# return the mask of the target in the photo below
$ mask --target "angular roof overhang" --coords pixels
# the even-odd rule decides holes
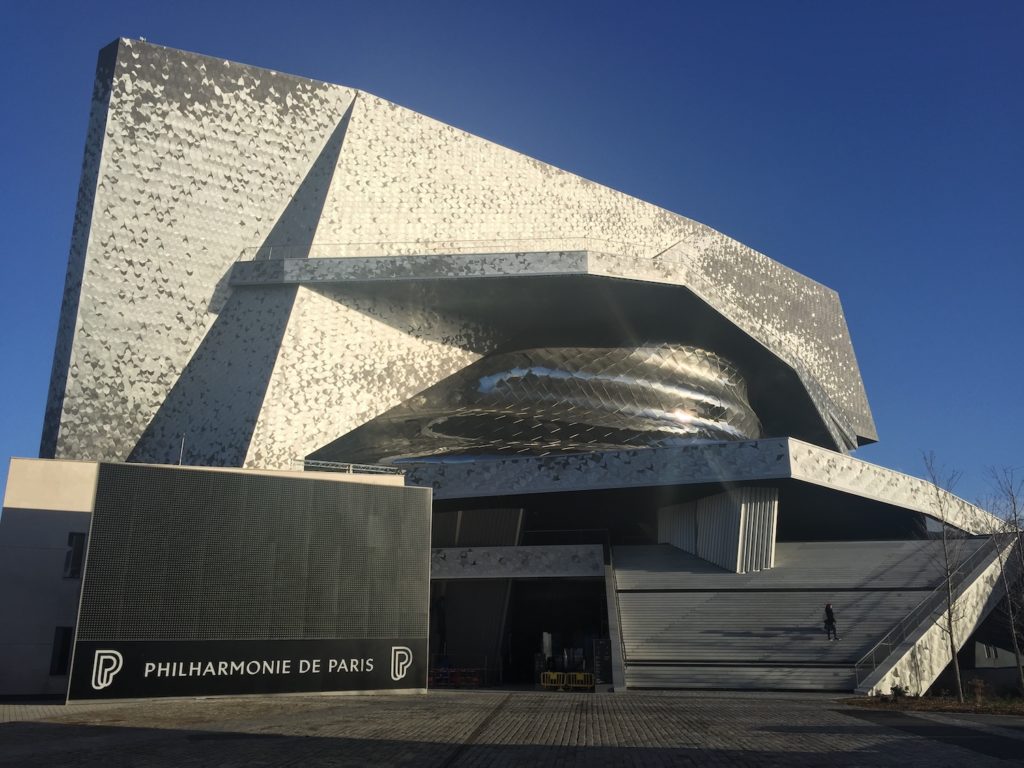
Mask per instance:
[[[475,253],[413,254],[395,256],[331,257],[331,249],[323,246],[314,258],[289,258],[269,252],[235,264],[228,279],[232,287],[288,284],[372,292],[407,307],[443,310],[489,328],[504,349],[562,345],[612,346],[656,342],[689,343],[721,354],[744,371],[753,405],[769,435],[790,435],[845,452],[876,439],[868,408],[840,406],[822,381],[822,349],[816,349],[814,335],[800,334],[802,312],[810,320],[822,312],[803,305],[788,307],[793,333],[779,334],[770,323],[751,320],[753,296],[737,296],[735,290],[714,287],[672,249],[656,258],[594,250]],[[829,324],[846,331],[836,295],[808,280],[815,301],[832,307]],[[852,349],[847,340],[829,347],[838,357],[834,364],[849,372]],[[313,453],[313,458],[373,461],[380,457],[351,453],[335,456],[336,450]],[[858,377],[853,400],[863,400]]]
[[[871,500],[921,514],[972,534],[989,534],[999,529],[1000,520],[989,513],[926,481],[794,439],[783,438],[741,442],[704,443],[687,447],[456,462],[432,462],[405,465],[408,484],[432,487],[436,501],[487,497],[651,487],[762,482],[793,480],[822,487],[832,492]]]

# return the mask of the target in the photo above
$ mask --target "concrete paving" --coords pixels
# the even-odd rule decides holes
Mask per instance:
[[[932,768],[969,765],[975,768],[1024,764],[1024,729],[1012,718],[981,718],[855,710],[830,696],[797,694],[672,692],[633,692],[618,694],[574,694],[491,691],[440,691],[421,696],[298,696],[173,700],[63,706],[0,705],[0,768],[56,766],[158,768],[261,766],[560,766],[888,766]]]

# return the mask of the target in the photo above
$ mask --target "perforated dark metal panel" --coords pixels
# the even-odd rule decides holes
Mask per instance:
[[[141,640],[423,638],[427,636],[430,528],[430,495],[422,489],[133,465],[101,465],[82,598],[78,640]]]
[[[521,510],[517,509],[481,509],[479,510],[466,510],[461,513],[461,519],[456,546],[509,546],[518,544]]]

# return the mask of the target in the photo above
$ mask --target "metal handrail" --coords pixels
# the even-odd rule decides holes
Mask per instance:
[[[620,658],[622,662],[622,671],[624,677],[627,664],[626,646],[625,642],[619,597],[612,549],[609,545],[609,561],[607,567],[611,577],[612,582],[611,586],[614,599],[614,605],[616,613],[618,639],[620,648]]]
[[[944,579],[855,664],[855,673],[858,686],[893,653],[900,644],[929,617],[946,608],[946,579]],[[958,592],[968,578],[982,562],[996,556],[996,551],[1003,546],[1003,534],[993,534],[954,570],[949,577],[953,593]],[[990,543],[994,545],[995,549],[988,547]]]
[[[323,461],[303,459],[296,459],[293,463],[298,466],[304,471],[314,470],[352,474],[385,474],[404,475],[405,471],[397,467],[375,464],[365,464]]]
[[[596,246],[605,247],[612,246],[615,252],[630,255],[652,255],[661,249],[657,246],[641,246],[635,243],[588,237],[539,237],[533,238],[480,239],[474,240],[434,240],[355,242],[248,246],[240,250],[237,261],[260,261],[317,258],[339,258],[477,253],[594,250]]]

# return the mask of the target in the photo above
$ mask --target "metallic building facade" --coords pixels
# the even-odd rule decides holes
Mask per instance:
[[[842,453],[877,437],[838,297],[834,292],[701,224],[547,165],[360,91],[135,41],[119,39],[100,54],[41,451],[43,457],[284,468],[359,430],[382,435],[381,446],[360,445],[361,456],[424,455],[434,452],[427,444],[396,452],[385,427],[404,411],[448,407],[447,429],[437,430],[440,443],[470,439],[472,450],[506,441],[510,451],[662,445],[683,420],[708,416],[679,387],[701,392],[700,379],[673,376],[677,394],[664,393],[673,349],[719,361],[730,393],[711,419],[719,426],[689,431],[694,440],[790,435]],[[576,387],[557,396],[554,379],[538,377],[470,424],[453,421],[475,364],[491,371],[530,355],[564,356]],[[494,417],[514,401],[532,409],[553,408],[530,428],[503,432]],[[623,354],[618,384],[583,382],[588,360]],[[653,378],[628,384],[630,360],[642,349],[664,350]],[[549,426],[575,415],[584,426],[620,431],[614,435],[541,437]],[[666,398],[690,399],[675,417],[656,414]],[[623,396],[640,411],[627,417]],[[616,409],[622,423],[606,423]]]
[[[587,616],[564,628],[563,658],[591,640],[606,644],[614,687],[770,687],[867,691],[931,658],[911,690],[926,690],[949,648],[933,639],[916,643],[913,663],[891,659],[861,676],[859,659],[908,610],[878,574],[926,555],[936,520],[968,534],[990,535],[999,523],[990,514],[929,483],[848,456],[878,438],[837,293],[702,224],[522,155],[358,90],[122,38],[100,52],[41,448],[43,458],[280,470],[348,462],[395,464],[432,508],[401,509],[368,492],[342,489],[325,501],[311,485],[289,480],[253,506],[223,480],[224,513],[203,518],[169,486],[110,505],[92,534],[101,556],[83,593],[80,642],[269,642],[385,642],[417,657],[477,654],[529,668],[532,643],[582,605]],[[209,545],[208,594],[243,579],[228,615],[214,622],[215,598],[168,630],[118,571],[134,566],[138,585],[198,585],[186,567],[150,571],[164,540],[180,536]],[[794,572],[802,542],[826,545],[820,558],[843,563],[863,647],[818,653],[792,637],[808,621],[801,605],[817,600],[817,562]],[[753,621],[730,635],[694,637],[688,596],[764,572],[796,585],[746,605],[698,598],[722,614],[705,618],[706,627]],[[262,569],[262,556],[232,569],[252,524],[256,546],[285,551],[281,569]],[[997,593],[991,580],[968,584],[980,623]],[[735,637],[761,637],[770,617],[778,647],[749,647]],[[290,503],[308,497],[315,516],[293,520]],[[126,537],[120,521],[133,514],[145,523]],[[863,545],[878,568],[861,574]],[[135,600],[134,612],[113,610],[121,599]],[[108,470],[133,477],[160,470]],[[374,552],[388,561],[375,576]]]

